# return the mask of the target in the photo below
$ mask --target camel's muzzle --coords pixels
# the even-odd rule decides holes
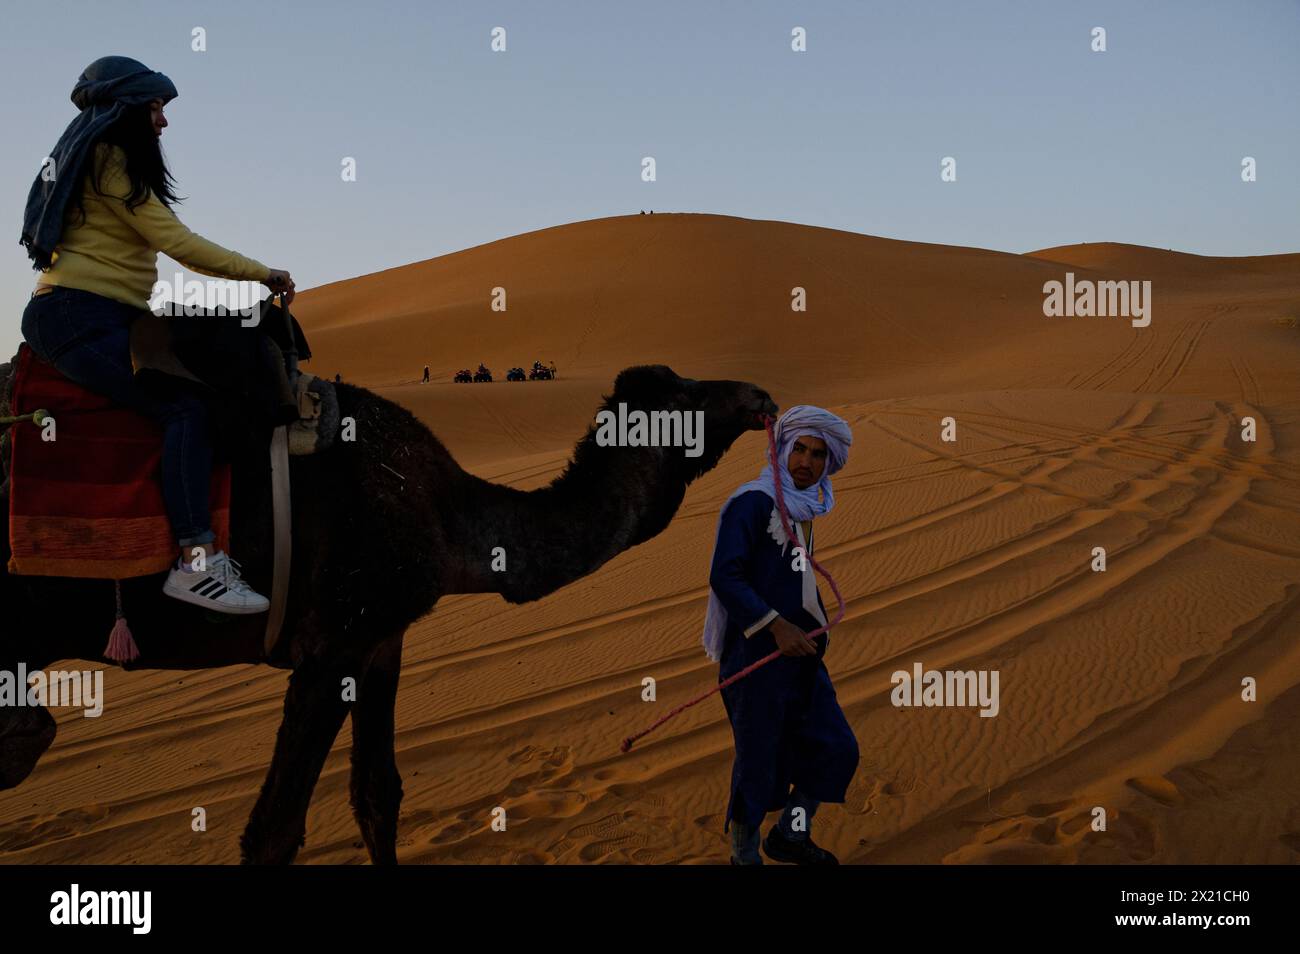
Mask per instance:
[[[775,419],[778,415],[779,411],[778,405],[769,398],[765,398],[761,404],[759,409],[752,412],[750,416],[748,429],[759,430],[765,430],[765,416],[770,416]]]

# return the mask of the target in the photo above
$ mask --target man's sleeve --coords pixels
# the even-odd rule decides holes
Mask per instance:
[[[778,615],[755,590],[750,583],[750,564],[754,549],[762,540],[770,514],[770,499],[760,491],[752,491],[733,500],[723,513],[710,574],[710,585],[730,617],[744,627],[744,634],[748,637],[768,626]]]
[[[128,210],[124,201],[132,189],[124,165],[124,154],[115,146],[105,157],[100,185],[107,205],[119,219],[128,225],[154,249],[159,250],[193,271],[210,276],[237,280],[262,281],[269,276],[269,266],[218,245],[191,231],[150,191],[144,203]]]

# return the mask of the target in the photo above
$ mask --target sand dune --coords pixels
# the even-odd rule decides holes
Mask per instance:
[[[306,292],[294,304],[316,351],[308,370],[361,383],[415,410],[469,470],[527,490],[557,476],[620,368],[662,362],[685,376],[753,380],[779,402],[827,405],[852,423],[856,444],[836,482],[837,508],[818,523],[818,553],[848,601],[826,659],[863,756],[847,802],[817,814],[817,839],[848,862],[1296,863],[1300,850],[1300,374],[1300,254],[1227,259],[1110,243],[1055,247],[1023,255],[888,240],[806,226],[699,214],[614,217],[552,228]],[[750,433],[693,486],[668,530],[541,602],[515,607],[494,596],[449,597],[408,632],[397,712],[398,762],[405,782],[398,855],[404,862],[726,863],[723,822],[732,753],[731,732],[716,696],[620,755],[617,742],[717,679],[699,645],[717,506],[761,467],[765,438]],[[28,781],[0,795],[0,861],[229,863],[269,761],[287,675],[242,667],[194,673],[109,673],[109,701],[99,720],[58,709],[59,738]],[[1124,318],[1044,318],[1042,285],[1072,269],[1077,276],[1153,280],[1152,325],[1136,329]],[[1000,715],[984,720],[972,708],[900,709],[890,704],[890,673],[919,661],[928,669],[999,669]],[[366,858],[347,805],[349,729],[343,731],[317,787],[301,862],[360,863]],[[554,359],[562,376],[554,383],[453,385],[450,375],[481,360],[496,370]],[[640,679],[658,679],[658,704],[640,702]],[[790,312],[792,286],[807,288],[808,313]],[[486,828],[493,806],[508,809],[507,832]],[[193,807],[207,808],[209,831],[190,831]],[[509,292],[505,314],[488,309],[494,286]],[[1258,681],[1259,702],[1240,701],[1242,678]],[[1107,572],[1090,571],[1093,546],[1107,548]],[[944,416],[957,419],[957,442],[938,439]],[[1108,831],[1090,831],[1093,807],[1107,810]],[[1258,440],[1241,441],[1244,416],[1257,419]],[[435,381],[414,384],[426,362]]]

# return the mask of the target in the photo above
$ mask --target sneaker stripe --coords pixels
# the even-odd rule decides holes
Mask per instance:
[[[224,612],[249,614],[266,611],[270,602],[241,579],[233,562],[218,561],[215,567],[210,564],[208,572],[180,571],[191,579],[169,578],[163,591],[183,600]],[[200,577],[191,584],[194,576]]]

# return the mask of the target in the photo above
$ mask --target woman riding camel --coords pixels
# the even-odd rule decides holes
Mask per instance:
[[[76,383],[157,420],[163,427],[162,484],[164,502],[181,555],[164,584],[165,594],[224,613],[247,614],[267,611],[270,602],[240,578],[238,564],[223,551],[209,552],[215,537],[210,524],[209,490],[213,458],[212,434],[206,406],[198,396],[183,392],[167,400],[145,393],[136,386],[129,346],[130,323],[145,313],[157,278],[156,254],[161,251],[196,272],[222,278],[258,281],[292,300],[295,285],[287,271],[275,269],[206,240],[182,225],[171,208],[178,199],[158,141],[167,123],[162,107],[179,94],[169,77],[127,57],[108,56],[89,64],[70,94],[80,113],[67,127],[29,191],[21,239],[40,276],[22,318],[22,334],[34,352]]]

